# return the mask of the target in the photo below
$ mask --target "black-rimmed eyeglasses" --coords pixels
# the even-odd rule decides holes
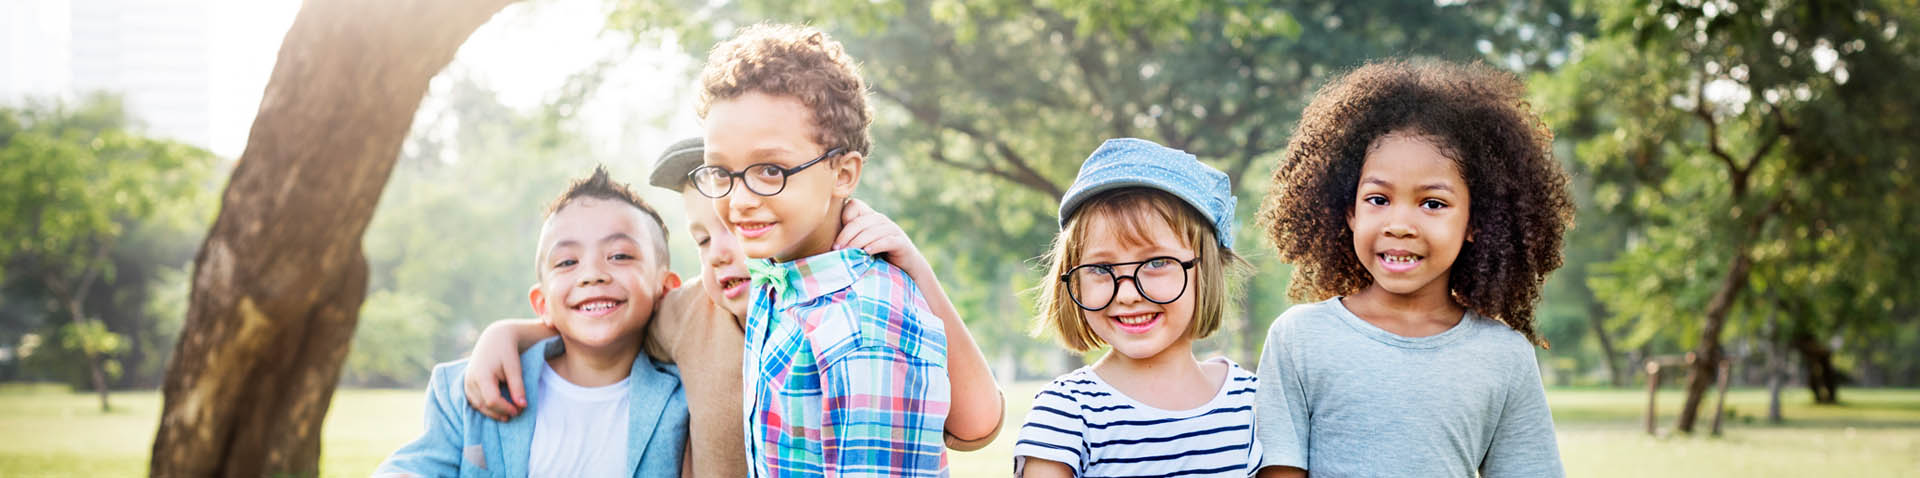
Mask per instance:
[[[1070,298],[1082,309],[1092,311],[1102,310],[1110,305],[1116,296],[1121,279],[1130,279],[1142,298],[1157,304],[1165,304],[1173,302],[1183,295],[1188,281],[1186,271],[1197,265],[1198,257],[1184,262],[1166,255],[1135,262],[1079,265],[1060,276],[1059,280],[1066,283]],[[1116,272],[1128,266],[1133,266],[1131,274],[1121,275]]]
[[[784,190],[788,176],[798,173],[823,160],[843,153],[843,148],[833,148],[820,156],[794,167],[788,168],[772,163],[758,163],[750,165],[740,172],[734,172],[717,165],[702,166],[691,171],[688,176],[699,193],[706,197],[716,199],[724,197],[730,193],[734,186],[736,178],[741,178],[750,192],[762,196],[772,196],[778,194]]]

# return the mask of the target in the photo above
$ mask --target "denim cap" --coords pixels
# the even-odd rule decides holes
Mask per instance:
[[[1078,207],[1102,192],[1125,187],[1147,187],[1167,192],[1186,202],[1210,221],[1220,246],[1232,249],[1234,210],[1237,199],[1232,195],[1228,175],[1198,161],[1194,155],[1146,140],[1133,138],[1108,139],[1086,159],[1073,183],[1064,195],[1059,210],[1060,227],[1064,229],[1069,219]]]
[[[679,192],[693,169],[697,168],[703,164],[704,146],[703,137],[691,137],[674,142],[657,158],[649,178],[650,185]]]

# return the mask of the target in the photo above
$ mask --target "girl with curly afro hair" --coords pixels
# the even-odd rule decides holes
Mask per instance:
[[[1325,85],[1304,111],[1258,215],[1284,260],[1295,267],[1288,295],[1301,303],[1287,310],[1270,328],[1260,366],[1256,429],[1265,452],[1261,476],[1287,476],[1310,468],[1315,475],[1469,476],[1560,476],[1562,471],[1533,349],[1547,344],[1534,332],[1534,308],[1547,275],[1562,264],[1562,237],[1573,221],[1566,175],[1551,154],[1551,134],[1525,102],[1523,85],[1514,75],[1479,64],[1464,65],[1430,60],[1398,60],[1367,64]]]

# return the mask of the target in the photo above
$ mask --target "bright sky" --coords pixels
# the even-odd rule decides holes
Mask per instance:
[[[671,45],[655,49],[644,45],[630,53],[624,35],[602,32],[609,2],[602,0],[527,0],[509,6],[469,38],[445,73],[464,72],[497,92],[501,101],[518,110],[537,107],[556,95],[568,77],[603,59],[613,59],[616,65],[601,88],[580,112],[580,125],[599,153],[619,157],[638,155],[648,158],[680,136],[700,133],[687,93],[692,83],[692,60]],[[242,150],[281,40],[299,8],[297,0],[213,0],[210,23],[213,95],[211,149],[222,156],[237,157]],[[421,109],[436,108],[432,91]],[[667,119],[665,129],[653,122],[663,114]],[[445,78],[435,80],[435,91],[445,88]]]

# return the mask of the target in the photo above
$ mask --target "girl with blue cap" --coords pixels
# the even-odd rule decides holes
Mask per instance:
[[[1226,175],[1197,161],[1193,155],[1140,139],[1107,140],[1086,161],[1060,204],[1060,231],[1048,256],[1049,274],[1039,289],[1040,329],[1057,331],[1067,349],[1078,352],[1111,347],[1096,363],[1057,378],[1038,393],[1013,450],[1017,476],[1250,476],[1262,455],[1252,429],[1256,376],[1227,359],[1195,360],[1191,343],[1216,331],[1228,306],[1228,276],[1243,264],[1232,251],[1234,198]]]

